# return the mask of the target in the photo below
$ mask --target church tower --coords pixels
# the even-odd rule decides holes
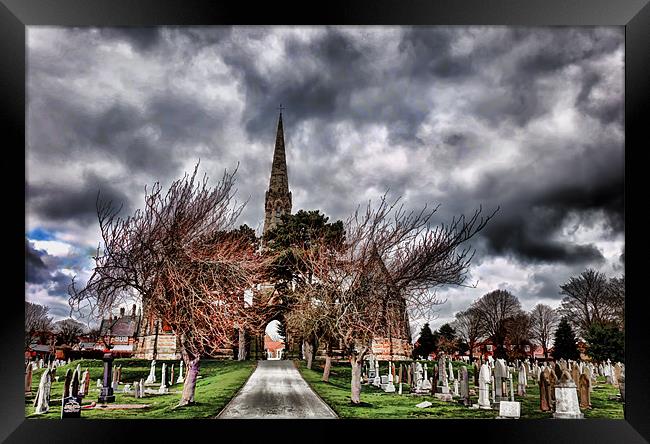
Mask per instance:
[[[292,197],[288,185],[288,179],[284,140],[282,116],[282,112],[280,112],[277,130],[275,146],[269,186],[265,196],[265,215],[263,235],[277,225],[282,214],[290,214],[292,206]]]

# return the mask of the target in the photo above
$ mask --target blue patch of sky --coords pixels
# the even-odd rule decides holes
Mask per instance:
[[[31,230],[27,233],[28,239],[35,240],[44,241],[57,239],[56,238],[53,233],[39,227]]]

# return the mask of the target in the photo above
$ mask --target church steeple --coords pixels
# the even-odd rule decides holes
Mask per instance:
[[[291,213],[291,193],[288,186],[288,179],[284,138],[282,115],[281,110],[280,112],[277,129],[275,146],[269,184],[269,188],[266,193],[265,200],[265,219],[263,233],[265,234],[278,223],[282,214]]]

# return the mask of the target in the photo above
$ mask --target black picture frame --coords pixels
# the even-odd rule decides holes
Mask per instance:
[[[463,441],[534,442],[589,442],[638,443],[650,441],[650,368],[647,321],[640,268],[645,262],[637,260],[647,243],[641,211],[647,199],[641,182],[648,143],[644,138],[650,104],[650,6],[647,0],[501,0],[425,1],[367,0],[354,2],[339,0],[312,4],[303,1],[267,2],[256,5],[240,2],[149,0],[0,0],[0,123],[4,131],[6,168],[2,178],[4,191],[6,232],[4,246],[14,270],[6,271],[10,286],[5,290],[1,327],[4,352],[0,361],[0,378],[2,382],[0,439],[10,442],[128,442],[132,441],[165,442],[233,439],[222,433],[233,432],[243,440],[283,438],[296,441],[318,439],[348,441],[352,435],[363,440],[387,440],[389,435],[397,431],[397,439],[411,441],[442,439],[443,432]],[[557,26],[612,25],[625,26],[626,45],[625,62],[625,156],[625,196],[627,268],[626,329],[626,397],[625,420],[529,420],[507,421],[451,420],[436,421],[424,420],[358,421],[340,420],[335,424],[308,420],[279,422],[204,420],[93,420],[42,421],[25,419],[23,384],[23,341],[24,307],[20,298],[20,258],[15,258],[23,243],[25,202],[20,197],[20,173],[25,171],[25,27],[33,25],[97,26],[212,25],[265,23],[293,24],[460,25]]]

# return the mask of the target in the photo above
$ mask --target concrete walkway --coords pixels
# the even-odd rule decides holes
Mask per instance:
[[[267,418],[271,419],[282,418],[307,418],[311,419],[322,418],[336,418],[337,416],[311,389],[290,360],[270,361],[264,360],[258,362],[257,368],[240,391],[222,411],[217,417],[230,419],[243,418]]]

